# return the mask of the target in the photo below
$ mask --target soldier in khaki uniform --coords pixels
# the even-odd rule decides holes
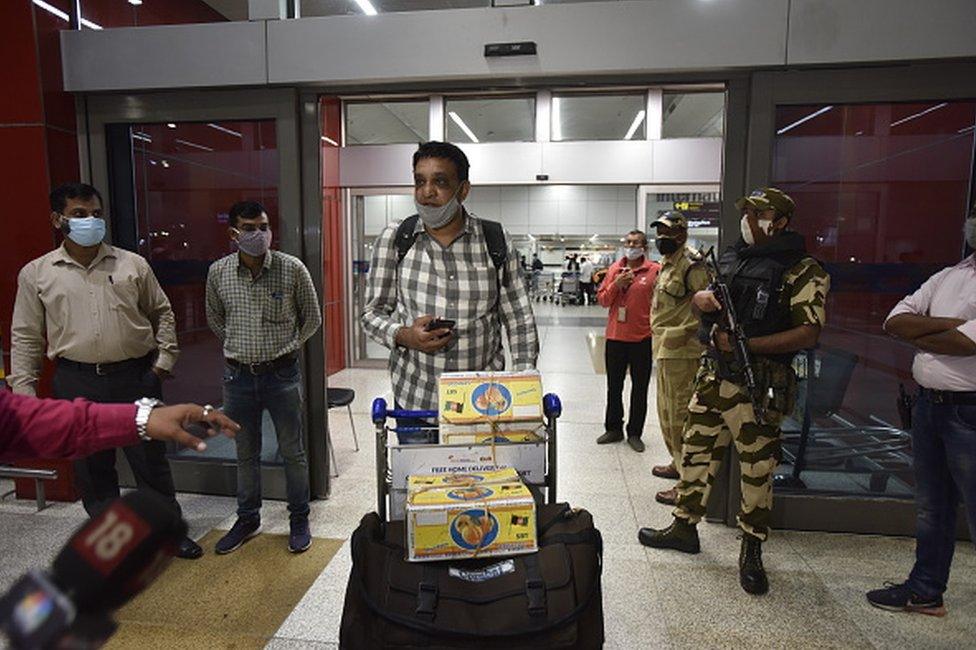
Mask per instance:
[[[668,211],[651,224],[657,231],[656,246],[664,258],[653,297],[651,310],[653,359],[656,373],[657,410],[664,440],[671,457],[669,464],[654,467],[651,472],[658,477],[676,480],[680,477],[676,467],[681,459],[683,430],[703,347],[698,339],[699,317],[692,312],[691,300],[695,293],[706,288],[709,281],[707,270],[699,259],[699,254],[687,246],[687,220],[679,211]],[[656,493],[656,500],[667,505],[675,505],[678,493],[675,487]]]
[[[757,418],[741,371],[731,353],[730,336],[718,328],[716,315],[723,307],[710,289],[696,293],[692,303],[708,330],[710,345],[700,365],[684,434],[677,503],[672,524],[663,530],[641,528],[638,541],[648,546],[698,554],[700,547],[696,524],[704,516],[710,487],[730,439],[735,443],[740,459],[742,501],[737,521],[743,532],[739,563],[741,587],[748,593],[759,595],[768,592],[768,582],[761,558],[761,543],[767,539],[769,518],[772,507],[772,473],[780,459],[780,421],[793,410],[797,382],[790,363],[795,352],[815,345],[825,321],[825,302],[831,278],[817,261],[806,254],[802,235],[786,229],[794,212],[793,200],[777,188],[763,188],[736,203],[742,213],[742,238],[724,252],[718,262],[744,331],[756,374],[757,396],[767,410],[761,422]]]

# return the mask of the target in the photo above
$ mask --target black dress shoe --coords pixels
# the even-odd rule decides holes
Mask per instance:
[[[188,537],[186,537],[180,542],[176,556],[183,559],[199,559],[203,554],[203,549],[195,541]]]
[[[635,452],[642,453],[645,451],[645,445],[639,436],[630,436],[626,439],[628,444]]]

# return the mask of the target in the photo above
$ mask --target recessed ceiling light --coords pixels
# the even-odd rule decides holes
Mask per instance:
[[[377,15],[377,11],[373,5],[371,4],[370,0],[356,0],[357,4],[365,15]]]
[[[167,127],[171,129],[176,129],[177,127],[178,126],[174,123],[167,123]]]

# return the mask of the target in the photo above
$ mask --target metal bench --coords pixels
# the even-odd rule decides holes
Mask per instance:
[[[15,479],[32,479],[35,483],[35,490],[37,511],[40,511],[47,507],[45,491],[44,481],[57,480],[58,476],[57,470],[23,468],[0,465],[0,478]],[[10,491],[0,496],[0,499],[5,498],[16,491]]]

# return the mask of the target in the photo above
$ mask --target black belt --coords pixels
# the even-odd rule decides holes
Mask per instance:
[[[103,363],[86,363],[74,361],[63,357],[58,357],[57,362],[58,366],[102,376],[115,373],[136,367],[150,365],[156,352],[151,352],[143,357],[124,360],[115,362]]]
[[[298,357],[297,353],[290,353],[269,361],[252,363],[243,363],[231,358],[225,358],[227,364],[236,369],[245,369],[255,375],[262,374],[287,367],[294,363]]]
[[[976,391],[945,391],[921,388],[921,392],[932,404],[963,405],[976,405]]]

